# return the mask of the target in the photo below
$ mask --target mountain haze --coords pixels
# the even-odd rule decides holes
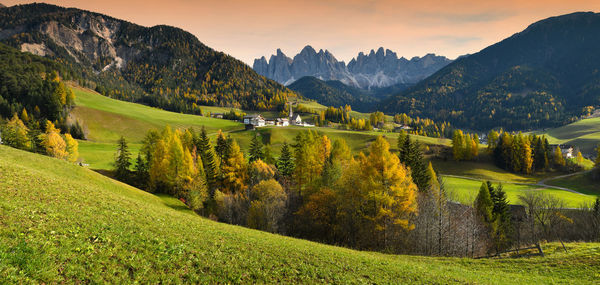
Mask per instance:
[[[288,85],[305,76],[312,76],[324,80],[339,80],[345,84],[359,88],[366,89],[386,87],[401,83],[406,84],[413,84],[430,75],[444,66],[452,61],[442,56],[437,56],[433,54],[428,54],[421,58],[415,57],[409,60],[402,57],[398,58],[397,54],[391,51],[380,48],[376,51],[372,50],[368,55],[360,53],[346,65],[343,61],[339,61],[328,51],[319,50],[318,53],[312,46],[306,46],[301,52],[292,59],[288,57],[279,49],[268,61],[264,56],[254,61],[253,68],[260,74],[283,84]]]
[[[440,120],[446,120],[458,126],[482,130],[497,127],[513,130],[533,129],[560,125],[576,120],[578,116],[588,114],[592,108],[600,108],[600,36],[600,14],[583,12],[549,18],[533,24],[523,31],[514,35],[475,54],[458,59],[408,90],[391,97],[379,106],[388,113],[405,112],[414,115]]]

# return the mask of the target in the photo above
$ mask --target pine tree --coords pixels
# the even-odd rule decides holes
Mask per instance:
[[[429,173],[427,170],[427,165],[423,156],[420,143],[416,141],[411,144],[409,157],[410,157],[408,166],[411,168],[411,174],[414,182],[418,187],[419,191],[427,191],[429,187],[431,178]]]
[[[475,208],[477,212],[482,219],[483,223],[490,224],[493,220],[492,212],[494,207],[493,201],[491,199],[490,192],[488,186],[488,184],[484,182],[481,186],[477,196],[475,200]]]
[[[210,140],[207,135],[205,128],[203,127],[199,136],[199,137],[195,139],[195,144],[199,154],[202,162],[207,184],[209,191],[209,199],[214,199],[214,191],[216,190],[217,166],[215,160],[215,156],[211,145]]]
[[[285,177],[291,177],[292,174],[294,169],[294,163],[292,159],[292,155],[289,149],[287,142],[284,142],[284,143],[281,150],[281,155],[278,160],[276,164],[280,174]]]
[[[114,168],[115,176],[118,180],[125,181],[129,180],[129,169],[131,164],[130,159],[130,154],[127,143],[124,137],[122,135],[117,143],[117,151],[115,157]]]
[[[493,205],[492,215],[496,225],[495,231],[493,232],[493,236],[496,247],[496,251],[498,252],[506,247],[510,242],[510,235],[512,230],[510,206],[509,205],[506,194],[503,190],[502,184],[499,184],[497,188],[492,187],[490,182],[488,180],[488,183],[492,201]]]
[[[249,161],[252,162],[259,159],[263,160],[264,158],[263,147],[262,143],[258,137],[256,133],[254,133],[254,135],[251,141],[251,144],[249,154]]]
[[[230,150],[229,142],[230,142],[225,136],[221,130],[219,130],[217,134],[217,136],[215,148],[215,152],[218,159],[221,165],[222,163],[228,159],[228,157]]]
[[[137,157],[135,167],[135,182],[139,189],[145,189],[147,186],[147,182],[149,174],[148,173],[148,167],[147,162],[144,161],[140,152]]]

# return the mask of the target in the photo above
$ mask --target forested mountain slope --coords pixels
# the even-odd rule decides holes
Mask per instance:
[[[170,110],[191,113],[200,113],[199,105],[216,105],[240,107],[247,109],[269,109],[282,108],[286,98],[291,92],[283,86],[258,74],[242,62],[206,46],[190,33],[174,27],[166,26],[144,27],[97,13],[45,4],[27,4],[0,9],[0,40],[18,49],[51,58],[77,72],[80,83],[93,87],[100,92],[115,98],[143,103]]]
[[[588,114],[595,108],[600,107],[600,36],[600,14],[588,12],[570,14],[546,19],[530,25],[527,29],[472,55],[458,59],[413,87],[392,97],[381,104],[381,108],[389,113],[405,112],[411,115],[449,121],[455,126],[483,130],[496,127],[502,127],[509,130],[533,129],[561,125],[576,120],[579,116]]]

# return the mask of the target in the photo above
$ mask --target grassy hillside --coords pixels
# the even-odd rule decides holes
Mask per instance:
[[[508,200],[510,204],[521,204],[519,196],[529,191],[534,191],[543,193],[554,196],[564,201],[567,207],[576,208],[586,203],[593,203],[596,195],[600,195],[600,192],[581,192],[585,194],[579,194],[557,189],[543,187],[535,184],[531,185],[503,183],[503,188],[507,195]],[[452,198],[457,201],[468,205],[473,203],[483,181],[477,180],[445,176],[444,179],[444,184],[450,193]],[[561,186],[563,185],[551,184],[557,186]],[[578,188],[570,188],[575,190]],[[566,187],[570,186],[562,186]]]
[[[600,143],[600,118],[589,118],[591,119],[586,119],[564,126],[546,131],[545,133],[548,137],[551,144],[568,144],[578,146],[584,154],[590,155],[595,154],[594,150]]]
[[[590,195],[595,195],[600,197],[600,183],[592,180],[591,175],[587,173],[579,174],[575,175],[556,179],[548,180],[546,184],[555,186],[564,187],[583,193]]]
[[[138,104],[116,100],[103,96],[93,91],[77,87],[73,87],[76,97],[77,106],[72,113],[75,118],[82,121],[88,132],[88,141],[80,141],[80,156],[95,169],[108,169],[113,159],[117,140],[122,134],[128,141],[135,156],[142,140],[147,131],[151,129],[161,129],[168,125],[174,128],[182,128],[193,127],[199,130],[203,125],[212,136],[220,129],[231,134],[240,144],[243,150],[248,150],[254,131],[244,131],[243,124],[232,121],[170,112]],[[385,134],[392,146],[396,146],[397,133],[388,133],[348,131],[329,128],[279,127],[265,127],[258,130],[263,138],[263,142],[272,144],[274,153],[279,153],[281,144],[285,141],[291,143],[299,132],[311,129],[327,135],[332,139],[344,138],[353,151],[359,151],[364,149],[379,135]],[[421,143],[432,144],[448,145],[450,140],[415,136]],[[202,106],[204,112],[224,112],[230,110],[226,108]],[[361,115],[368,117],[368,113]]]
[[[115,142],[122,134],[130,141],[137,142],[141,141],[148,130],[155,128],[162,128],[168,124],[175,128],[181,128],[205,126],[209,132],[214,132],[219,129],[226,131],[238,129],[243,129],[243,125],[234,121],[214,119],[207,117],[192,115],[175,113],[138,104],[112,99],[101,95],[87,89],[73,87],[76,97],[76,107],[73,113],[76,118],[82,120],[89,131],[89,140],[95,142]],[[206,107],[206,110],[212,112],[225,110],[222,108]]]
[[[357,251],[300,240],[214,222],[197,216],[186,209],[178,200],[155,196],[107,178],[90,170],[47,157],[0,146],[0,283],[206,283],[465,283],[594,284],[600,274],[600,244],[568,244],[570,253],[560,253],[556,244],[545,245],[546,257],[496,260],[492,259],[480,260],[390,255]]]

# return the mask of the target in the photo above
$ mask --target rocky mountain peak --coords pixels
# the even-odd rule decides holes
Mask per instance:
[[[324,80],[339,80],[345,84],[360,88],[367,89],[374,87],[385,87],[401,83],[415,83],[433,73],[450,62],[447,58],[428,54],[422,58],[416,57],[409,61],[404,58],[398,58],[397,53],[380,46],[377,50],[371,49],[368,54],[361,52],[346,65],[343,61],[338,61],[333,54],[326,49],[321,49],[317,52],[312,46],[307,45],[292,59],[288,58],[278,49],[265,68],[264,62],[259,60],[254,62],[254,69],[260,74],[287,85],[305,76],[312,76]],[[276,61],[278,57],[287,58],[286,63],[282,60]]]

